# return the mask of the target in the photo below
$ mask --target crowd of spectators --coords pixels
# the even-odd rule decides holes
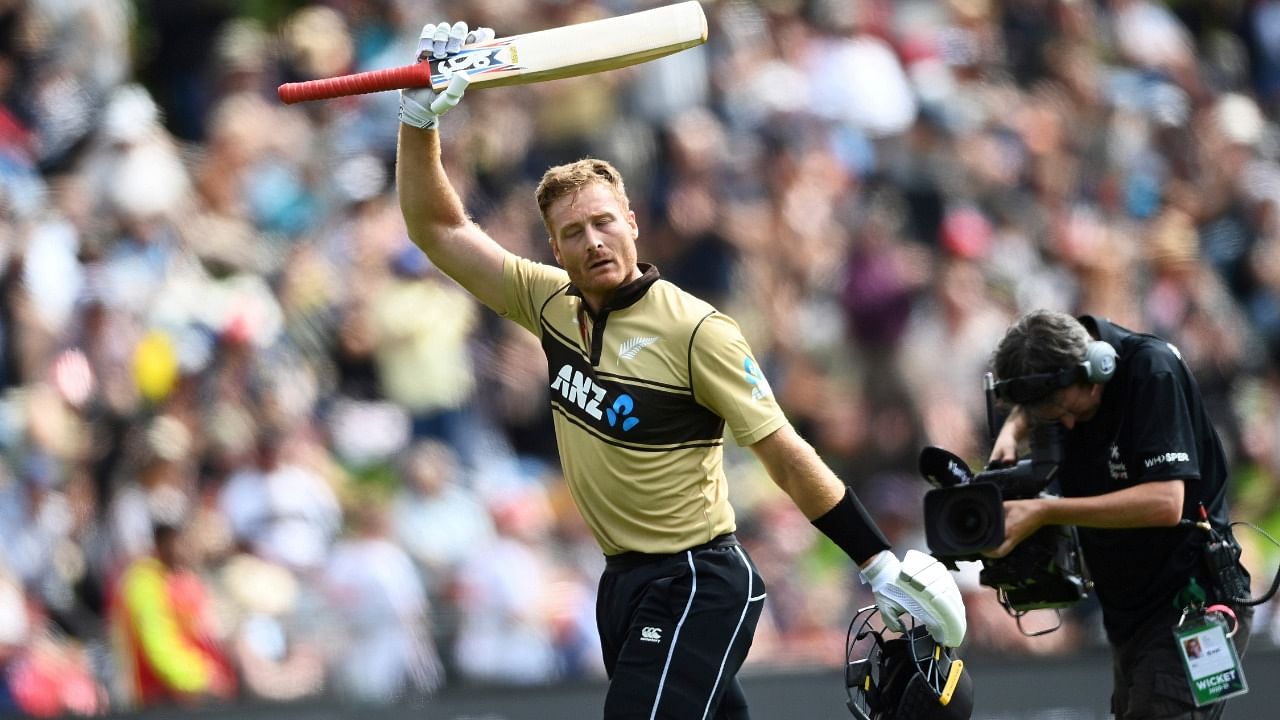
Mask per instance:
[[[288,106],[275,99],[278,83],[408,63],[423,22],[461,19],[511,34],[652,7],[648,0],[340,0],[246,3],[229,0],[14,0],[0,8],[0,710],[43,716],[174,702],[285,701],[327,695],[380,703],[467,683],[540,684],[601,674],[591,607],[602,559],[559,479],[544,365],[535,339],[477,304],[408,245],[394,190],[395,92]],[[918,450],[942,445],[980,466],[989,447],[980,381],[992,349],[1011,318],[1034,307],[1093,313],[1171,339],[1197,374],[1232,457],[1235,517],[1280,532],[1280,2],[1109,0],[704,0],[711,31],[706,46],[636,68],[575,79],[471,93],[443,122],[450,173],[484,228],[513,252],[552,262],[531,192],[545,166],[597,154],[624,169],[641,230],[640,258],[739,319],[792,421],[857,491],[898,547],[924,547]],[[841,663],[845,623],[870,594],[745,452],[725,448],[741,535],[767,578],[770,598],[749,663],[756,666]],[[1065,614],[1060,631],[1027,638],[966,566],[970,652],[1059,654],[1102,643],[1089,603]],[[1278,555],[1259,535],[1243,529],[1248,564],[1263,585]],[[1271,603],[1256,617],[1255,646],[1280,644]]]

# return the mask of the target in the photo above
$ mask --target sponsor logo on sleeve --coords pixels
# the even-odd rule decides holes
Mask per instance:
[[[1149,469],[1159,465],[1177,463],[1185,463],[1190,462],[1190,457],[1188,453],[1184,452],[1166,452],[1144,459],[1144,466]]]
[[[751,394],[753,399],[758,401],[763,399],[772,395],[772,390],[762,370],[756,362],[749,356],[745,356],[743,362],[743,366],[746,380],[751,387]]]

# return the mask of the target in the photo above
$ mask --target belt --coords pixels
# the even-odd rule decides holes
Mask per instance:
[[[704,550],[729,547],[738,545],[738,541],[734,533],[726,533],[704,543],[674,553],[656,554],[631,551],[605,556],[606,569],[629,569],[652,563],[661,562],[682,556],[688,552],[698,552]]]

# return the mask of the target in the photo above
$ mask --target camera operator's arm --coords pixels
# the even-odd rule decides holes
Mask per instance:
[[[1184,482],[1179,479],[1144,483],[1101,495],[1088,497],[1040,498],[1005,501],[1005,540],[996,550],[984,553],[991,557],[1004,557],[1017,545],[1041,527],[1048,525],[1071,525],[1094,528],[1128,528],[1174,526],[1181,520],[1184,497]]]
[[[1019,445],[1026,436],[1030,426],[1025,412],[1021,405],[1016,405],[1012,410],[1005,421],[995,441],[989,460],[991,467],[997,467],[1014,463],[1018,458],[1017,454]]]

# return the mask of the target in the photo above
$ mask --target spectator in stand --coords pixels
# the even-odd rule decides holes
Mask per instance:
[[[120,576],[113,601],[113,626],[116,656],[123,677],[121,690],[125,704],[138,707],[173,704],[190,705],[235,698],[237,683],[231,660],[223,648],[210,593],[201,577],[188,565],[184,528],[188,510],[186,498],[176,492],[157,492],[151,499],[155,552],[133,560]]]
[[[190,434],[182,423],[170,416],[163,415],[152,420],[146,432],[145,447],[137,463],[136,480],[129,478],[119,483],[115,489],[108,507],[110,536],[112,543],[112,572],[117,572],[134,559],[154,553],[154,526],[149,503],[152,496],[156,491],[189,493],[193,486],[192,469],[186,456],[192,441]],[[124,466],[125,471],[133,468],[130,463]],[[123,472],[126,477],[135,473]]]
[[[463,291],[433,268],[424,255],[412,245],[407,244],[392,254],[389,262],[392,276],[372,298],[370,310],[374,330],[375,356],[381,390],[386,397],[407,409],[412,415],[412,433],[415,438],[433,437],[445,440],[454,448],[467,449],[467,417],[475,385],[474,368],[468,345],[479,316],[478,308]]]
[[[396,541],[408,551],[424,573],[427,586],[434,595],[446,590],[458,568],[475,547],[489,544],[494,534],[492,518],[473,488],[467,486],[456,453],[447,445],[437,440],[421,440],[406,451],[403,463],[403,487],[390,508]]]
[[[549,613],[553,568],[544,550],[553,515],[545,493],[541,486],[531,485],[522,491],[513,489],[489,504],[497,533],[490,542],[475,546],[459,576],[459,603],[462,613],[454,659],[463,675],[469,680],[477,682],[498,682],[522,685],[543,684],[557,679],[557,662]]]
[[[290,701],[315,696],[324,689],[326,659],[317,639],[308,635],[299,616],[305,612],[304,604],[298,597],[306,591],[288,569],[248,553],[240,553],[228,560],[220,571],[220,589],[235,620],[235,628],[228,643],[243,683],[243,692],[246,697],[275,701]]]
[[[365,702],[388,703],[409,695],[422,695],[436,690],[443,682],[441,666],[430,633],[429,605],[419,576],[408,554],[391,540],[387,509],[382,501],[367,498],[353,512],[351,533],[335,545],[324,575],[324,587],[344,626],[337,631],[344,639],[344,650],[332,663],[336,681],[349,697]]]
[[[106,707],[106,691],[94,676],[91,665],[82,645],[62,634],[53,631],[35,599],[25,596],[21,584],[0,564],[0,717],[15,713],[33,717],[100,714]]]
[[[236,540],[245,544],[262,557],[297,571],[318,570],[325,564],[333,538],[341,525],[341,512],[336,495],[325,479],[312,469],[296,461],[286,451],[286,437],[280,432],[268,430],[259,434],[252,462],[234,472],[220,491],[219,504],[229,521]]]

